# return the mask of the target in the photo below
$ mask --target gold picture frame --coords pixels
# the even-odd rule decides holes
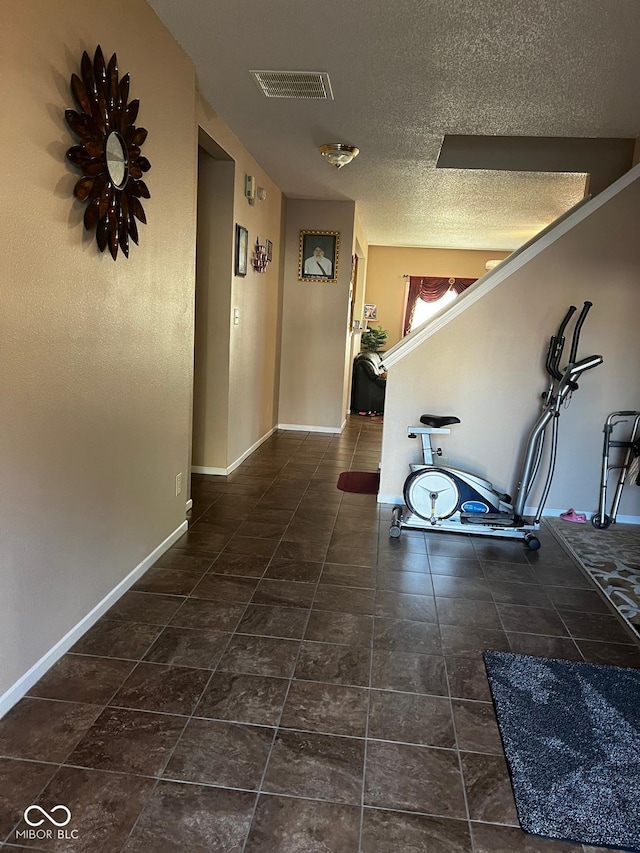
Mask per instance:
[[[299,264],[298,277],[299,281],[336,283],[338,279],[339,245],[340,234],[336,231],[301,230],[299,244]]]

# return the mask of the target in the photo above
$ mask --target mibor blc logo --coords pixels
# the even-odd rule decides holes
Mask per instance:
[[[39,805],[33,804],[26,808],[23,815],[26,824],[32,828],[23,830],[15,830],[16,839],[27,840],[61,839],[70,840],[78,838],[78,830],[72,830],[66,829],[72,818],[71,811],[65,806],[61,804],[53,806],[48,812]]]

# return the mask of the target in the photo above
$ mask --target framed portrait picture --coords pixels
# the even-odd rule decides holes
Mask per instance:
[[[373,304],[364,304],[364,320],[377,320],[377,305]]]
[[[299,257],[299,281],[320,281],[333,283],[337,281],[339,254],[339,232],[331,231],[308,231],[304,230],[300,232]]]
[[[268,240],[267,239],[266,244],[267,260],[272,262],[273,256],[273,245],[272,241]]]
[[[246,276],[248,264],[248,230],[240,225],[236,224],[235,264],[235,276]]]

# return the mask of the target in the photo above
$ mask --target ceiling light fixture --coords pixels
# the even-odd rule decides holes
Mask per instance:
[[[319,149],[323,157],[330,163],[339,169],[351,162],[359,154],[359,148],[341,143],[330,143],[321,145]]]

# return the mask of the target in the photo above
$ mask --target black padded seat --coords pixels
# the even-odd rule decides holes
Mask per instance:
[[[428,414],[423,414],[420,418],[420,422],[424,425],[434,428],[442,428],[452,424],[460,423],[459,417],[451,416],[436,416]]]

